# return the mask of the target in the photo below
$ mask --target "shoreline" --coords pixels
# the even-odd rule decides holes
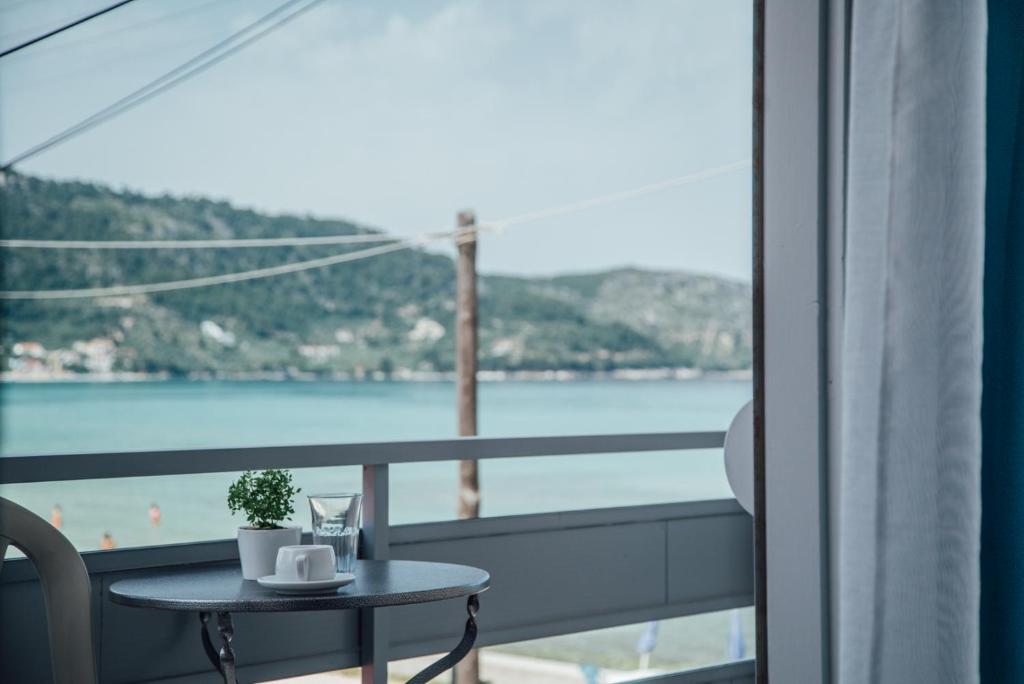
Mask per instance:
[[[100,373],[20,373],[12,371],[0,371],[0,383],[21,384],[66,384],[89,383],[103,384],[153,382],[259,382],[418,383],[455,382],[455,372],[433,372],[399,369],[389,375],[379,371],[359,376],[352,374],[320,374],[311,372],[291,371],[236,373],[195,373],[184,376],[174,376],[167,372],[147,373],[120,372]],[[635,382],[704,380],[750,381],[753,372],[749,369],[729,371],[705,371],[700,369],[663,367],[642,369],[618,369],[611,371],[548,370],[540,371],[478,371],[476,380],[480,383],[610,381]]]

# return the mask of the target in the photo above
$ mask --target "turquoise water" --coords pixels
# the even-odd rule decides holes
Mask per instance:
[[[5,385],[0,392],[0,451],[3,455],[239,446],[255,446],[445,438],[455,435],[454,385],[446,383],[227,382],[162,382],[158,383]],[[483,383],[480,388],[480,433],[485,436],[512,436],[664,431],[723,430],[750,395],[750,382],[729,380],[691,380],[655,382],[592,381]],[[729,496],[719,449],[692,451],[490,460],[481,463],[483,515],[499,515],[724,497]],[[97,548],[103,532],[109,532],[120,547],[230,537],[241,520],[231,518],[223,501],[233,473],[3,486],[3,494],[48,517],[54,504],[63,510],[63,531],[82,549]],[[453,518],[456,498],[456,463],[400,464],[391,468],[391,516],[396,524]],[[303,494],[296,503],[295,521],[308,528],[307,492],[359,489],[358,468],[307,468],[294,471]],[[160,525],[150,524],[147,510],[152,502],[161,507]]]

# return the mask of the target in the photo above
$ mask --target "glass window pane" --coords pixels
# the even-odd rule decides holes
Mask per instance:
[[[147,106],[15,166],[0,185],[0,232],[3,238],[112,241],[366,237],[412,238],[453,226],[456,213],[469,206],[479,218],[479,434],[492,437],[723,429],[750,395],[751,6],[749,2],[457,2],[439,0],[358,6],[327,2],[275,34],[282,50],[249,49]],[[4,300],[0,305],[0,456],[450,438],[456,434],[454,238],[284,276],[176,291],[56,300]],[[137,5],[0,63],[0,163],[195,53],[188,11],[163,18],[160,8]],[[718,449],[683,453],[621,454],[500,460],[481,463],[483,516],[728,497]],[[107,531],[118,546],[231,537],[235,526],[223,504],[229,474],[3,486],[2,493],[57,521],[82,549],[97,548]],[[3,249],[0,290],[32,291],[142,284],[253,271],[365,248],[347,244],[144,250]],[[457,499],[455,463],[397,465],[392,472],[392,519],[398,523],[450,519]],[[357,468],[296,471],[305,488],[359,488]],[[58,19],[46,3],[24,3],[4,16],[11,35]],[[201,8],[210,41],[237,28],[237,7],[213,3]],[[93,30],[118,32],[119,40],[89,39]]]
[[[749,384],[720,378],[750,372],[750,205],[751,23],[750,2],[522,2],[503,4],[439,0],[362,6],[325,3],[266,40],[148,105],[16,165],[0,188],[0,230],[5,238],[102,241],[277,239],[283,237],[415,237],[453,227],[456,213],[470,206],[486,230],[479,235],[480,433],[494,435],[718,428],[749,395]],[[277,277],[173,291],[61,300],[13,300],[2,303],[2,454],[107,451],[449,437],[454,434],[455,246],[448,236],[429,245]],[[193,54],[199,42],[226,36],[238,26],[238,7],[213,3],[200,7],[203,32],[196,34],[193,14],[137,5],[49,40],[0,64],[0,162],[10,159]],[[362,244],[136,250],[3,249],[2,290],[35,291],[144,284],[257,270],[364,248]],[[41,3],[21,3],[3,17],[10,36],[59,22],[60,9]]]

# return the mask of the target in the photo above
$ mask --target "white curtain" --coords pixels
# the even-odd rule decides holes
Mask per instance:
[[[849,101],[846,270],[842,389],[843,404],[839,578],[839,683],[978,682],[980,478],[981,309],[984,200],[984,139],[986,4],[983,0],[853,0]]]

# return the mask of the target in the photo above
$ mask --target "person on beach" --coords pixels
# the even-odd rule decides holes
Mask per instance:
[[[148,511],[149,519],[152,526],[159,526],[161,521],[161,511],[158,505],[154,502],[150,504]]]
[[[61,529],[63,525],[63,513],[60,504],[56,504],[51,508],[50,519],[51,524],[57,529]]]
[[[111,550],[117,547],[116,543],[109,532],[104,532],[100,544],[100,548],[104,550]]]

